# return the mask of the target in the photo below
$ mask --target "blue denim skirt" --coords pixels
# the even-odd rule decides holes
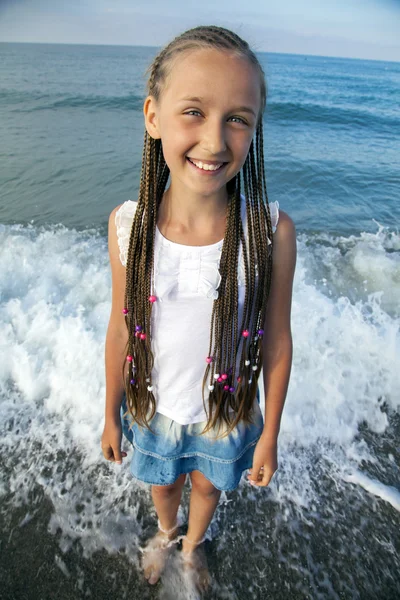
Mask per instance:
[[[136,425],[127,412],[126,397],[124,396],[121,408],[122,431],[133,447],[131,466],[132,475],[143,482],[155,485],[168,485],[174,483],[181,474],[199,470],[217,489],[227,491],[235,489],[239,483],[244,470],[251,468],[255,446],[263,430],[263,419],[259,404],[259,395],[254,405],[253,422],[250,426],[240,422],[231,433],[224,437],[218,437],[224,430],[211,430],[201,435],[206,422],[182,425],[160,413],[156,413],[150,423],[152,430]]]

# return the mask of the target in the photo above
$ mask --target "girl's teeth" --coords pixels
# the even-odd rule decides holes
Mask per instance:
[[[192,163],[199,168],[207,171],[209,170],[214,171],[218,169],[222,166],[223,163],[222,163],[215,165],[207,164],[203,164],[201,161],[197,162],[191,160]]]

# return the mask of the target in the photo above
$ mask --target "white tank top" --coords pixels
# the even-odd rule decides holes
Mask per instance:
[[[157,411],[183,425],[206,421],[207,415],[204,409],[202,397],[202,386],[209,348],[211,316],[214,301],[218,296],[218,287],[220,283],[219,265],[223,241],[207,246],[189,246],[175,243],[167,240],[156,227],[154,259],[154,293],[157,299],[152,308],[152,348],[154,356],[154,365],[152,373],[153,394],[156,400]],[[130,234],[137,203],[130,200],[121,205],[115,216],[121,264],[126,265]],[[238,273],[239,293],[239,305],[243,304],[245,287],[244,266],[240,252]],[[277,201],[269,204],[274,233],[279,219],[279,205]],[[244,228],[246,232],[246,214],[244,198],[242,204],[242,219]]]

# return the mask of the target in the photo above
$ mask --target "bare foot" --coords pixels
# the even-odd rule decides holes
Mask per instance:
[[[145,578],[148,580],[149,584],[153,585],[157,583],[164,569],[167,560],[174,547],[173,540],[177,537],[178,527],[170,534],[166,534],[160,531],[158,531],[156,535],[148,541],[143,551],[142,566]]]
[[[183,566],[183,573],[187,578],[190,585],[194,586],[198,593],[204,593],[209,589],[211,582],[211,577],[208,568],[207,560],[203,543],[195,547],[188,550],[183,547],[181,554]]]

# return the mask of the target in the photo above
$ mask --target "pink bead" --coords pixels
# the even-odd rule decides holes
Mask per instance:
[[[152,295],[150,295],[149,298],[149,302],[152,303],[156,302],[157,298],[156,296]]]
[[[206,362],[209,364],[212,363],[214,359],[212,358],[214,357],[209,356],[206,358]]]
[[[222,377],[220,377],[216,380],[220,383],[223,381]]]
[[[138,331],[135,332],[135,337],[140,338],[140,332]]]
[[[237,377],[237,382],[240,383],[241,381],[241,377],[239,377],[241,376]]]
[[[222,380],[225,380],[223,381],[227,380],[228,376],[228,375],[224,373],[224,374],[221,375]]]
[[[225,391],[229,391],[230,390],[230,386],[229,385],[225,385],[224,388]]]
[[[247,330],[243,330],[242,335],[242,336],[246,338],[249,337],[249,331]]]
[[[141,333],[140,335],[140,339],[143,340],[147,339],[146,338],[146,334],[145,333]]]
[[[129,312],[127,308],[124,308],[122,311],[124,315],[128,314],[128,312]]]
[[[131,355],[127,355],[126,359],[128,362],[132,362],[133,358]]]

